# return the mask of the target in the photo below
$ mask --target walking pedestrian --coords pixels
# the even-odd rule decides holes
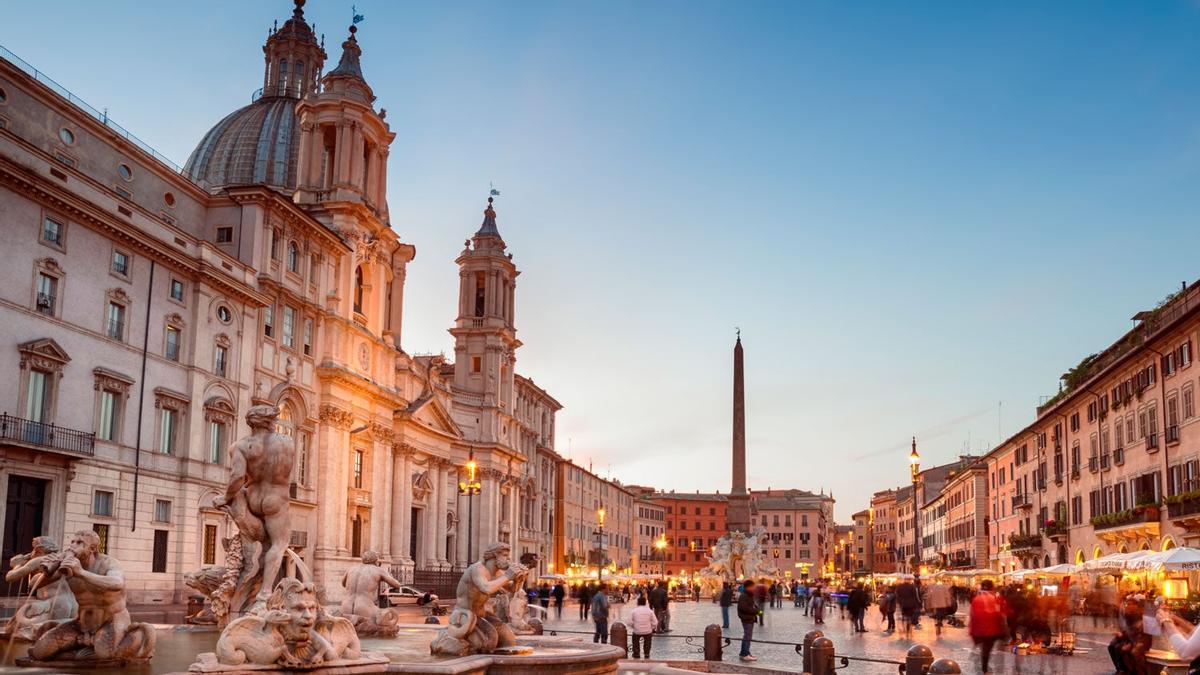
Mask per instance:
[[[637,605],[630,615],[630,622],[633,632],[633,659],[643,658],[650,659],[652,636],[658,627],[658,620],[653,610],[648,607],[646,598],[640,595],[637,599]]]
[[[850,592],[847,602],[850,611],[854,632],[867,632],[864,623],[864,617],[869,601],[867,594],[860,581]]]
[[[556,583],[554,587],[553,594],[557,618],[561,621],[565,594],[565,590],[562,583]]]
[[[975,643],[980,649],[981,667],[982,673],[988,673],[990,656],[996,640],[1007,633],[1002,602],[993,591],[993,581],[985,579],[980,583],[980,591],[971,602],[969,631]]]
[[[948,611],[951,605],[951,596],[949,588],[939,580],[928,587],[926,608],[933,612],[936,633],[940,634],[944,619],[948,616]]]
[[[667,632],[668,626],[668,594],[665,581],[660,581],[658,585],[651,590],[649,596],[649,605],[656,615],[657,619],[657,632],[662,633]]]
[[[722,628],[727,629],[730,627],[729,622],[729,612],[733,602],[733,592],[731,584],[725,581],[719,599],[719,604],[721,609],[722,623]]]
[[[885,632],[891,635],[895,630],[895,613],[897,604],[894,586],[886,588],[879,601],[881,614],[886,621],[886,627]]]
[[[608,640],[608,631],[609,603],[606,591],[606,584],[602,582],[598,585],[591,602],[591,613],[592,619],[595,625],[595,630],[593,642],[607,644]]]
[[[766,606],[768,599],[768,587],[764,584],[753,585],[754,598],[759,609],[757,620],[759,625],[765,625],[765,613],[762,609]],[[746,588],[750,589],[751,585]]]
[[[810,604],[814,623],[819,624],[824,624],[824,607],[825,601],[823,589],[819,586],[812,588]]]
[[[737,615],[743,626],[743,634],[739,656],[741,661],[746,662],[757,661],[756,657],[751,654],[750,647],[755,623],[760,613],[759,607],[755,601],[754,583],[753,579],[746,579],[743,585],[743,591],[739,596],[737,602]]]
[[[896,586],[895,592],[897,604],[901,613],[902,618],[906,623],[906,631],[912,628],[919,628],[918,622],[920,603],[918,590],[912,582],[906,580]]]
[[[542,583],[538,590],[539,602],[543,609],[545,609],[549,607],[551,595],[551,589],[547,583]]]
[[[590,586],[586,584],[581,584],[578,591],[580,620],[585,621],[587,620],[590,609],[590,603],[591,599]]]

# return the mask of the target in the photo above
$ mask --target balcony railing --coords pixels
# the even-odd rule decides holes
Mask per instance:
[[[1157,433],[1147,434],[1145,441],[1146,449],[1149,450],[1156,449],[1158,446],[1158,437]]]
[[[1090,521],[1095,531],[1124,527],[1131,525],[1147,523],[1155,523],[1159,521],[1160,512],[1158,506],[1147,506],[1094,517]]]
[[[1037,548],[1042,548],[1042,537],[1038,534],[1013,534],[1009,536],[1009,542],[1010,550],[1017,550]]]
[[[1022,508],[1031,508],[1032,506],[1030,495],[1018,493],[1012,497],[1012,509],[1014,510]]]
[[[1107,470],[1110,466],[1110,454],[1106,452],[1100,455],[1100,466],[1101,470]]]
[[[1066,523],[1061,521],[1057,521],[1053,523],[1047,524],[1044,529],[1046,536],[1053,538],[1067,535],[1068,527]]]
[[[92,456],[94,452],[94,434],[44,423],[14,417],[5,413],[0,416],[0,439],[83,456]]]
[[[1166,428],[1166,443],[1175,443],[1179,441],[1179,429],[1178,425],[1173,425]]]
[[[1200,515],[1200,492],[1196,491],[1192,491],[1179,495],[1168,497],[1166,500],[1169,518],[1176,519]]]
[[[36,300],[36,308],[41,313],[50,316],[54,316],[55,300],[54,296],[46,293],[38,293]]]
[[[1089,459],[1089,464],[1088,464],[1090,472],[1094,473],[1099,470],[1099,462],[1098,457],[1092,455]]]
[[[1113,451],[1113,463],[1118,466],[1124,463],[1124,448],[1119,448]]]

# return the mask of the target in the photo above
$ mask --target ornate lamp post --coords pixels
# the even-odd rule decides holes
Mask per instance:
[[[597,512],[598,529],[597,534],[597,566],[598,582],[602,582],[602,575],[605,558],[604,539],[604,523],[606,512],[602,503]]]
[[[468,513],[468,546],[467,561],[469,565],[473,560],[473,497],[481,493],[481,484],[477,478],[477,464],[471,450],[469,456],[468,461],[465,466],[467,472],[466,481],[460,480],[458,484],[458,495],[467,495],[469,504]]]
[[[920,557],[919,550],[919,513],[917,492],[919,479],[919,463],[920,459],[917,449],[915,435],[912,440],[911,452],[909,456],[911,475],[913,519],[913,537],[914,549],[912,559],[912,570],[914,581],[918,578]]]
[[[665,551],[667,544],[665,537],[665,534],[660,534],[660,536],[654,545],[656,550],[658,559],[660,563],[660,577],[665,581]]]

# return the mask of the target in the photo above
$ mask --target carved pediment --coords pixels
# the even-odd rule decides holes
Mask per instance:
[[[17,349],[21,355],[20,366],[23,369],[30,367],[53,372],[60,372],[65,365],[71,361],[70,357],[56,341],[50,338],[42,338],[20,344]]]
[[[182,316],[178,313],[171,313],[166,316],[166,323],[173,326],[181,327],[185,326],[185,322]]]
[[[417,500],[424,500],[433,490],[433,482],[428,470],[413,474],[411,483],[413,498]]]
[[[176,411],[182,411],[186,410],[190,402],[188,395],[171,390],[164,387],[158,387],[154,389],[155,399],[155,407],[158,408]]]
[[[353,413],[325,403],[321,408],[319,414],[319,419],[322,424],[327,424],[340,429],[349,429],[353,422]]]
[[[204,413],[206,421],[216,422],[226,424],[233,424],[235,416],[235,411],[231,403],[223,397],[215,396],[205,401],[204,406]]]
[[[119,373],[100,367],[98,367],[93,370],[95,381],[94,389],[99,390],[115,391],[128,396],[129,388],[134,384],[134,380]]]
[[[41,269],[50,272],[58,274],[62,274],[63,270],[62,268],[56,259],[52,257],[45,257],[36,261],[36,265]]]
[[[106,295],[110,300],[127,306],[131,301],[131,297],[121,288],[112,288],[107,291]]]
[[[462,432],[437,397],[427,393],[420,398],[412,402],[405,411],[407,415],[425,427],[433,429],[456,438],[462,438]]]

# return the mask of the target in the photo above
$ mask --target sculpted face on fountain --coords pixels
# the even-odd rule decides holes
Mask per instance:
[[[284,591],[284,607],[290,619],[289,625],[293,638],[307,638],[317,619],[318,605],[315,591],[311,585],[288,584]]]

